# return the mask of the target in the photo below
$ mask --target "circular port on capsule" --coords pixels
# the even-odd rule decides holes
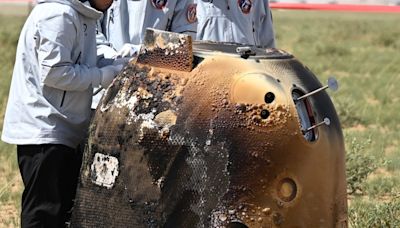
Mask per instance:
[[[248,228],[248,226],[244,224],[243,223],[238,221],[233,221],[235,222],[231,222],[225,227],[230,228]]]
[[[264,109],[263,109],[260,114],[261,118],[263,119],[267,119],[268,118],[270,114],[268,110]]]
[[[294,180],[290,178],[284,178],[279,182],[278,189],[278,196],[281,200],[285,202],[289,202],[296,198],[297,192],[297,186]]]
[[[267,92],[269,93],[266,93],[264,97],[264,101],[268,104],[273,102],[275,98],[275,94],[271,92]]]

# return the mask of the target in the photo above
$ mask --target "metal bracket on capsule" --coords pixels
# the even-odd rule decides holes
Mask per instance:
[[[326,117],[325,117],[323,121],[312,126],[304,130],[302,130],[303,134],[313,129],[325,124],[325,125],[329,126],[330,124],[330,119]]]
[[[247,59],[250,56],[255,56],[256,54],[256,53],[253,49],[253,48],[249,46],[244,46],[246,47],[237,47],[236,50],[237,53],[240,54],[241,58]]]
[[[296,105],[296,108],[300,119],[301,131],[306,139],[309,141],[314,141],[318,135],[312,130],[314,129],[325,124],[325,125],[330,126],[330,119],[325,117],[323,122],[317,123],[314,122],[314,118],[312,114],[311,107],[306,98],[313,95],[318,93],[328,88],[334,91],[338,90],[338,83],[336,79],[330,76],[328,80],[328,85],[322,87],[312,91],[306,94],[296,96],[296,93],[294,92],[293,100]],[[304,100],[304,103],[300,102]]]
[[[307,97],[311,96],[324,90],[328,88],[329,88],[333,91],[337,91],[338,87],[338,83],[336,79],[333,77],[329,77],[328,80],[328,85],[326,85],[322,87],[312,91],[300,97],[294,99],[295,102],[297,102]]]

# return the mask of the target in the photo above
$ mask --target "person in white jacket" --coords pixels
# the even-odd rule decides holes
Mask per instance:
[[[64,227],[67,211],[71,208],[79,172],[81,155],[76,149],[77,145],[83,140],[88,126],[93,87],[101,85],[107,87],[123,66],[108,65],[101,68],[96,67],[96,22],[102,14],[111,4],[111,0],[91,0],[85,3],[75,0],[40,0],[27,19],[20,35],[16,54],[16,58],[2,132],[2,141],[17,145],[17,154],[20,171],[25,188],[22,197],[21,227]]]
[[[104,59],[108,60],[117,56],[122,57],[133,56],[140,48],[147,28],[151,28],[168,31],[188,34],[195,38],[197,26],[196,13],[196,6],[193,0],[114,0],[114,2],[104,15],[104,16],[98,23],[98,33],[97,37],[98,51],[98,55],[103,55]],[[92,108],[95,109],[104,91],[104,90],[93,98]],[[108,62],[100,59],[100,62]],[[99,90],[96,87],[95,91]]]
[[[275,48],[275,40],[271,13],[268,0],[196,0],[197,6],[197,17],[198,21],[197,36],[197,40],[204,40],[220,42],[227,42],[253,45],[268,48]]]

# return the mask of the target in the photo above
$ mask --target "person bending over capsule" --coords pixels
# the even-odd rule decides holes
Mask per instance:
[[[100,85],[104,87],[108,86],[121,69],[123,65],[108,65],[101,68],[96,67],[96,22],[102,14],[111,4],[113,0],[91,0],[87,1],[69,0],[40,0],[27,19],[20,35],[2,134],[2,141],[17,145],[18,164],[25,188],[22,195],[21,227],[64,227],[73,202],[80,166],[81,154],[76,148],[84,138],[90,119],[90,107],[92,99],[92,88]]]

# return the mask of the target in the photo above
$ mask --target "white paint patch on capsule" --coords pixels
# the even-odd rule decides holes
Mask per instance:
[[[127,92],[128,91],[123,91],[122,94],[117,97],[116,98],[114,103],[116,108],[123,108],[125,107],[129,109],[129,110],[133,110],[136,106],[138,102],[139,99],[137,97],[137,92],[136,92],[130,96],[129,95]],[[129,97],[129,99],[126,99],[126,97]]]
[[[96,153],[94,157],[93,162],[91,166],[91,179],[94,184],[105,187],[109,189],[110,189],[114,186],[116,178],[119,174],[119,162],[117,158],[112,156],[106,155],[100,153]]]
[[[154,114],[152,113],[148,113],[146,114],[139,114],[139,115],[135,117],[134,122],[139,122],[137,121],[142,120],[142,122],[140,126],[139,127],[139,138],[143,138],[144,134],[144,129],[152,129],[157,128],[157,124],[155,123],[153,119],[154,119]]]

